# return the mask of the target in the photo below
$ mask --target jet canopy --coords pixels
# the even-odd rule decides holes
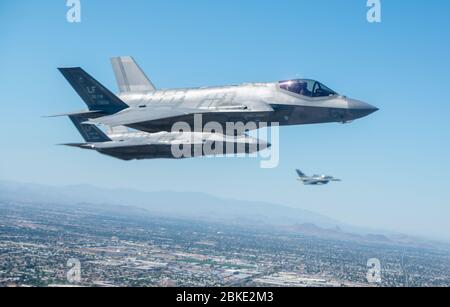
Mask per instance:
[[[279,84],[280,88],[299,95],[310,97],[326,97],[338,95],[337,93],[321,83],[317,81],[308,79],[296,79],[294,80],[284,81],[280,81]]]

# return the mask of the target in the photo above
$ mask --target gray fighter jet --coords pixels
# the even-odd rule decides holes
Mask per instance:
[[[198,157],[202,156],[236,154],[249,154],[269,148],[270,144],[246,135],[236,136],[238,137],[222,135],[215,133],[205,133],[161,132],[152,134],[144,132],[131,132],[125,127],[121,127],[111,128],[107,134],[94,125],[87,125],[82,123],[87,119],[81,116],[71,115],[70,118],[85,140],[85,143],[79,143],[63,144],[63,145],[85,149],[94,150],[102,154],[114,157],[123,160],[160,159],[158,158],[172,159]],[[187,154],[179,157],[174,154],[173,148],[181,149],[179,151]]]
[[[296,170],[299,177],[298,181],[302,181],[305,185],[326,185],[330,183],[331,182],[339,182],[342,181],[331,176],[321,175],[314,175],[310,177],[305,175],[302,171],[298,170]]]
[[[170,132],[175,123],[182,122],[194,127],[195,115],[201,114],[203,123],[215,122],[222,125],[224,133],[229,134],[226,128],[226,123],[278,123],[282,126],[338,122],[345,123],[367,116],[377,111],[377,108],[366,103],[343,96],[317,81],[306,79],[300,79],[268,83],[250,83],[232,86],[158,90],[131,57],[118,57],[111,60],[120,90],[119,94],[115,95],[80,68],[59,68],[62,74],[88,106],[90,110],[75,113],[70,115],[81,115],[87,118],[85,124],[99,124],[112,127],[123,126],[151,133],[165,131]]]

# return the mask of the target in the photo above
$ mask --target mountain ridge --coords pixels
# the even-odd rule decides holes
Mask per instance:
[[[205,193],[164,191],[148,192],[131,189],[116,189],[104,188],[88,185],[51,186],[29,183],[18,183],[10,181],[0,180],[0,201],[30,202],[35,203],[65,205],[89,204],[107,207],[116,206],[121,208],[122,212],[131,211],[136,212],[140,210],[159,216],[179,218],[197,221],[203,221],[270,228],[295,234],[301,234],[323,238],[387,244],[401,244],[428,247],[438,242],[420,239],[406,235],[375,230],[369,230],[345,224],[326,216],[310,211],[266,202],[250,201],[243,201],[218,197]]]

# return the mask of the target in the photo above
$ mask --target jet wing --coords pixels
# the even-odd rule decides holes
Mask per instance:
[[[128,126],[140,123],[146,123],[156,121],[167,120],[184,116],[198,114],[213,114],[215,115],[235,113],[245,113],[249,114],[254,113],[269,113],[273,112],[273,109],[257,110],[253,111],[253,110],[246,111],[231,109],[225,109],[221,110],[181,108],[177,107],[176,108],[161,106],[152,106],[150,107],[135,109],[128,109],[113,115],[92,119],[84,123],[87,124],[99,124],[113,127],[120,126]]]
[[[85,123],[90,124],[99,124],[113,127],[120,126],[125,126],[137,123],[152,121],[171,118],[191,114],[193,110],[183,109],[153,108],[147,108],[145,109],[132,109],[126,110],[117,114],[113,115],[90,120]]]
[[[119,142],[108,142],[91,144],[94,148],[98,150],[131,149],[136,148],[140,148],[144,146],[160,146],[185,145],[203,145],[205,142],[204,138],[200,137],[192,137],[188,138],[184,137],[178,137],[162,137],[156,138],[136,139],[138,140],[132,139],[126,140]]]

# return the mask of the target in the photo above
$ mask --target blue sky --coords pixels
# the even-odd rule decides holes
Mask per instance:
[[[366,0],[218,1],[199,0],[145,1],[120,1],[82,0],[82,23],[73,25],[67,22],[65,1],[1,0],[0,5],[0,85],[2,105],[0,167],[0,179],[58,185],[87,183],[108,187],[130,187],[147,190],[205,191],[211,194],[239,199],[262,200],[308,209],[357,225],[398,231],[450,240],[450,163],[449,128],[450,100],[448,92],[450,81],[450,3],[446,1],[382,1],[382,24],[369,24],[366,20]],[[84,151],[55,146],[59,143],[81,141],[80,137],[67,119],[42,119],[43,115],[83,109],[84,105],[55,69],[60,66],[81,66],[112,90],[117,90],[108,58],[119,55],[133,55],[157,86],[164,88],[231,84],[256,81],[271,81],[302,77],[317,79],[339,92],[378,106],[382,111],[349,125],[334,124],[281,128],[281,163],[277,169],[261,170],[257,159],[205,159],[174,161],[145,161],[126,163]],[[323,188],[305,187],[296,182],[295,168],[301,168],[308,173],[328,173],[344,178],[344,182]]]

